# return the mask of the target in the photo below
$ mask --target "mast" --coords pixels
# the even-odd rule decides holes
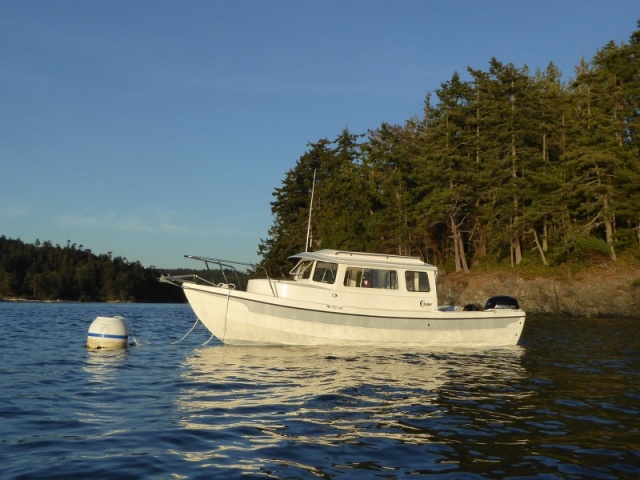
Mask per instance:
[[[311,222],[313,206],[313,202],[315,186],[316,172],[315,168],[313,174],[313,179],[311,197],[309,213],[308,222],[307,235],[306,237],[305,252],[307,252],[310,245],[311,231]]]

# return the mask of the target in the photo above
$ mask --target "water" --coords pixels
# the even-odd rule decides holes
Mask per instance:
[[[184,341],[176,344],[196,320],[187,305],[17,304],[0,302],[0,478],[93,478],[108,479],[289,478],[312,479],[395,478],[414,476],[421,478],[636,478],[640,477],[640,319],[529,318],[521,345],[505,349],[442,351],[345,348],[246,348],[222,346],[214,341],[202,347],[210,336],[200,324]],[[85,345],[89,324],[97,316],[123,315],[132,325],[137,340],[144,345],[120,351],[87,350]]]

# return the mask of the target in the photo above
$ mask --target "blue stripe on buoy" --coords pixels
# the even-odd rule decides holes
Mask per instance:
[[[88,336],[93,337],[100,338],[121,339],[127,339],[129,335],[120,335],[106,334],[88,333]]]

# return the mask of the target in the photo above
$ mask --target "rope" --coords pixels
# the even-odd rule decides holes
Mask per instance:
[[[142,346],[143,344],[139,342],[138,341],[135,336],[133,332],[133,330],[131,336],[133,339],[133,343],[134,341],[135,346]]]
[[[182,342],[193,330],[197,324],[198,324],[199,320],[197,317],[195,322],[189,331],[179,340],[171,343],[173,345]]]
[[[135,336],[135,334],[131,322],[125,319],[125,317],[121,315],[117,315],[117,317],[121,318],[125,323],[127,327],[131,332],[130,336],[133,340],[133,345],[138,346],[142,346],[143,344],[139,342],[138,341]]]
[[[151,342],[146,342],[142,343],[138,341],[133,330],[133,326],[129,320],[125,320],[126,323],[130,331],[130,335],[129,336],[133,339],[133,343],[129,345],[139,346],[150,345],[153,343]],[[172,345],[178,344],[179,343],[186,339],[188,335],[192,332],[200,320],[197,318],[193,325],[189,330],[182,338],[177,341],[169,343]],[[206,342],[202,344],[203,346],[208,344],[214,337],[213,333],[210,338]],[[124,320],[123,316],[118,315],[118,316]]]
[[[215,336],[212,334],[208,340],[201,345],[204,346],[208,344]]]

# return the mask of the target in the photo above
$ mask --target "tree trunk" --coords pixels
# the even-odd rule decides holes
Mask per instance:
[[[613,222],[609,215],[605,212],[604,219],[605,228],[606,242],[610,248],[610,255],[613,262],[617,259],[614,247],[614,239]],[[605,198],[603,204],[605,211],[608,209],[609,203],[607,198]]]
[[[537,248],[540,254],[543,263],[546,267],[548,264],[544,253],[544,249],[541,245],[536,231],[533,227],[532,230]]]
[[[462,237],[458,230],[458,237],[460,256],[461,263],[462,269],[465,273],[469,273],[469,270],[468,265],[466,259],[466,255],[464,249],[464,245]]]
[[[452,235],[454,246],[454,251],[456,272],[461,271],[461,269],[465,273],[469,273],[468,265],[466,260],[466,256],[464,250],[464,244],[460,233],[455,221],[455,219],[451,214],[450,218]]]
[[[459,243],[457,239],[457,229],[455,221],[453,216],[450,216],[451,227],[453,243],[454,247],[454,253],[456,273],[462,269],[460,260]]]
[[[515,235],[513,241],[514,247],[515,265],[519,265],[521,263],[522,259],[522,250],[521,243],[520,239],[518,235]]]

